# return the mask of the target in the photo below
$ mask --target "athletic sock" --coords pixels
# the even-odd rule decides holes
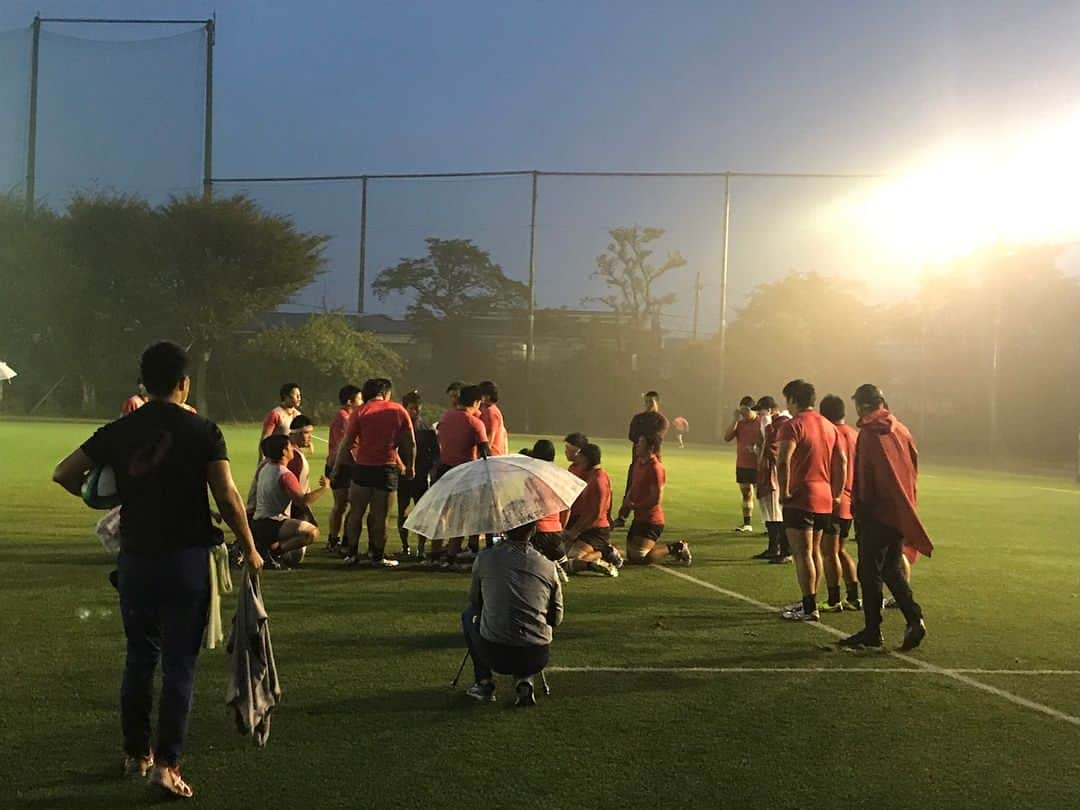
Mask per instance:
[[[805,614],[810,614],[817,610],[816,594],[802,597],[802,606]]]
[[[743,524],[741,524],[745,526],[747,525],[751,525],[751,515],[747,512],[743,512]]]
[[[839,585],[835,586],[827,586],[828,594],[828,605],[837,605],[840,601],[840,590]]]
[[[854,603],[859,600],[859,584],[857,583],[850,583],[846,585],[846,597],[847,601]]]

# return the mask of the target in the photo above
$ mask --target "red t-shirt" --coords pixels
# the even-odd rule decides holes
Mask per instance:
[[[610,480],[607,472],[598,466],[589,470],[581,471],[580,475],[586,482],[586,487],[574,502],[570,510],[571,520],[578,518],[590,518],[597,516],[589,525],[582,527],[583,529],[598,528],[608,528],[610,524],[608,518],[611,507],[612,495]],[[572,466],[571,471],[575,471]]]
[[[753,419],[740,419],[736,426],[735,438],[736,444],[736,468],[756,469],[758,465],[758,453],[762,440],[762,424],[759,418]]]
[[[759,498],[772,493],[777,488],[777,466],[778,438],[780,429],[791,417],[778,413],[765,428],[763,439],[763,452],[759,463],[756,487]]]
[[[852,490],[855,472],[855,451],[858,435],[858,431],[850,425],[844,424],[836,425],[839,446],[847,459],[846,477],[839,507],[834,508],[835,516],[842,519],[852,519]]]
[[[490,403],[481,407],[479,418],[483,423],[490,442],[491,455],[507,455],[507,434],[505,430],[504,418],[497,404]]]
[[[477,445],[488,442],[488,436],[483,422],[477,417],[462,410],[453,409],[445,412],[438,422],[437,431],[440,453],[440,460],[443,465],[455,466],[478,458]]]
[[[352,410],[348,408],[341,408],[335,415],[332,420],[329,428],[328,457],[332,463],[336,456],[340,443],[345,435]],[[353,460],[355,463],[355,454],[357,443],[352,447]]]
[[[386,400],[375,399],[366,403],[349,416],[349,428],[354,431],[357,438],[358,447],[353,451],[356,464],[364,466],[389,466],[398,464],[397,448],[398,436],[405,430],[412,430],[412,422],[406,409],[398,403]]]
[[[545,516],[539,519],[536,526],[536,532],[553,533],[561,532],[564,529],[561,521],[561,513],[553,513],[555,514]]]
[[[145,404],[146,400],[142,397],[138,395],[133,395],[124,401],[122,408],[122,415],[127,415]]]
[[[631,502],[636,503],[649,497],[655,490],[659,495],[656,505],[646,508],[634,507],[634,520],[650,524],[663,525],[665,521],[661,504],[662,496],[662,489],[666,481],[666,472],[660,460],[655,455],[644,461],[639,459],[634,462],[631,469],[631,482],[629,494]]]
[[[833,514],[833,500],[831,482],[831,466],[833,454],[838,440],[836,427],[816,411],[804,411],[793,417],[781,427],[778,438],[780,442],[791,441],[795,443],[795,450],[790,463],[788,487],[790,496],[783,506],[818,514]]]
[[[285,434],[289,433],[293,418],[301,412],[297,410],[290,412],[279,406],[271,410],[264,419],[262,426],[264,435]]]

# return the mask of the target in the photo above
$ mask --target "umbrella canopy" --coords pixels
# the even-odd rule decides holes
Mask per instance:
[[[428,538],[441,539],[502,532],[569,508],[586,485],[582,480],[553,463],[517,454],[491,457],[466,463],[452,469],[436,482],[418,502],[405,523],[405,528]]]
[[[0,362],[0,381],[7,381],[12,379],[17,376],[17,372],[4,362]]]

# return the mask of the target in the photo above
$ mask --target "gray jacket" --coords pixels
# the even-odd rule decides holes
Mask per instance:
[[[234,708],[238,729],[243,734],[251,735],[259,748],[265,745],[269,736],[271,712],[281,697],[282,691],[279,685],[269,632],[268,616],[262,601],[259,577],[252,579],[245,568],[227,651],[232,655],[230,683],[227,702]]]
[[[561,623],[563,616],[562,589],[553,563],[534,549],[530,543],[504,542],[480,553],[474,563],[469,598],[470,604],[480,612],[480,635],[489,642],[513,646],[533,646],[551,644],[554,627]]]

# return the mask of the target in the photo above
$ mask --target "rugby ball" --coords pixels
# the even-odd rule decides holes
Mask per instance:
[[[92,468],[84,483],[82,490],[82,497],[85,503],[92,509],[109,510],[121,505],[122,501],[118,490],[115,472],[111,466],[105,465]]]

